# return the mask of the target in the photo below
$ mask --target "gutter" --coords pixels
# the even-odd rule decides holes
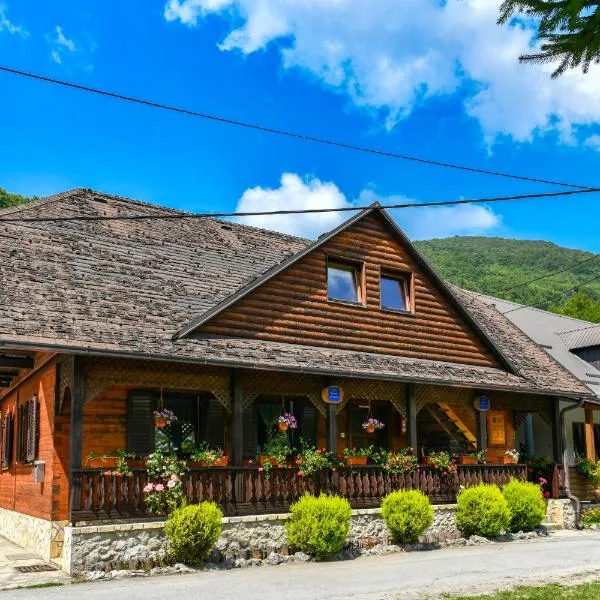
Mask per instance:
[[[580,527],[581,511],[581,503],[578,497],[574,496],[571,491],[568,461],[568,448],[565,425],[565,414],[570,411],[583,407],[585,403],[585,399],[579,399],[578,402],[564,408],[560,411],[559,420],[559,424],[561,431],[562,455],[562,463],[564,471],[564,479],[567,498],[573,502],[575,509],[575,526],[578,530]]]

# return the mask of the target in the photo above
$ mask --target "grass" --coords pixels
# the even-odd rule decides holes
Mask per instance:
[[[12,591],[16,589],[38,589],[56,587],[63,586],[64,584],[60,582],[48,582],[42,583],[27,585],[19,586],[13,588],[9,588],[2,591]]]
[[[550,585],[538,587],[522,587],[485,596],[460,596],[462,597],[451,596],[452,600],[596,600],[600,598],[600,582],[567,587],[558,585]]]

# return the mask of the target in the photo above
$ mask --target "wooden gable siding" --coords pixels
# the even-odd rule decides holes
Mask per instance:
[[[486,366],[500,366],[498,362],[481,340],[416,264],[408,251],[401,246],[385,227],[380,217],[372,213],[342,232],[217,315],[197,330],[201,334],[212,334],[378,353]],[[365,263],[366,307],[327,301],[327,256]],[[409,315],[380,310],[379,282],[380,270],[414,272],[415,315]]]

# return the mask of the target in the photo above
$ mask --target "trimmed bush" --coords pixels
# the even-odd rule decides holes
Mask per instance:
[[[427,497],[422,492],[415,490],[411,491],[400,491],[392,492],[383,499],[381,511],[382,516],[395,542],[408,544],[417,542],[419,536],[433,523],[434,512]]]
[[[514,479],[503,488],[503,495],[506,500],[510,513],[510,519],[509,528],[511,532],[526,531],[531,531],[538,527],[542,522],[546,514],[546,504],[540,486],[529,482],[522,482]]]
[[[175,510],[169,517],[165,524],[165,533],[169,543],[169,553],[174,560],[188,564],[197,564],[207,559],[220,535],[222,527],[221,522],[223,514],[216,504],[211,502],[204,502],[194,505],[189,505]]]
[[[510,512],[506,501],[497,485],[481,484],[476,486],[462,490],[458,495],[457,502],[456,524],[459,530],[467,537],[474,535],[486,537],[496,537],[503,531],[507,530],[510,522]]]
[[[290,516],[286,524],[286,532],[289,543],[296,549],[320,559],[326,558],[341,550],[344,546],[349,532],[351,513],[351,507],[347,500],[339,497],[323,495],[317,497],[306,495],[290,507]]]
[[[600,508],[594,508],[585,512],[582,516],[581,521],[584,526],[589,527],[593,525],[600,525]]]

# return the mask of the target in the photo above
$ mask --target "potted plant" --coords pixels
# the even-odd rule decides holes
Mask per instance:
[[[366,465],[368,460],[374,453],[373,446],[369,446],[368,448],[344,448],[344,460],[347,465]]]
[[[185,474],[187,468],[184,462],[175,456],[156,451],[149,456],[147,462],[147,468],[149,480],[143,489],[145,496],[144,501],[148,512],[159,515],[168,514],[185,503],[184,487],[182,478]]]
[[[297,421],[294,415],[286,412],[279,417],[278,422],[278,427],[280,431],[284,432],[290,429],[297,429]]]
[[[372,433],[376,430],[383,429],[385,427],[384,423],[373,417],[369,417],[366,421],[362,423],[362,428],[368,433]]]
[[[398,474],[403,474],[411,472],[416,469],[418,462],[417,456],[413,454],[413,448],[404,448],[396,452],[385,452],[385,461],[382,463],[382,467],[387,471]],[[384,453],[381,453],[382,457]]]
[[[85,464],[86,468],[90,468],[111,469],[117,467],[117,456],[99,455],[95,452],[91,452],[86,455]]]
[[[454,459],[457,464],[468,465],[485,464],[486,460],[486,453],[484,449],[480,451],[474,452],[463,455],[455,455]]]
[[[305,477],[310,477],[318,472],[329,469],[333,469],[336,461],[332,454],[323,449],[318,449],[312,446],[308,446],[302,443],[302,448],[298,453],[296,459],[296,463],[299,469],[298,476]]]
[[[423,457],[423,463],[430,466],[439,471],[445,474],[450,473],[455,473],[457,468],[450,454],[446,451],[438,451],[436,452],[430,452],[429,455]]]
[[[279,431],[271,435],[263,447],[262,451],[257,460],[260,466],[260,470],[265,472],[265,478],[269,478],[271,468],[276,467],[282,468],[287,465],[287,461],[292,451],[285,432]]]
[[[520,453],[515,449],[509,449],[502,454],[500,458],[500,464],[518,464]]]
[[[228,465],[229,457],[225,455],[223,449],[211,449],[206,442],[199,446],[196,450],[193,451],[188,462],[188,466],[193,467],[224,467]]]
[[[177,417],[173,411],[165,408],[161,408],[154,411],[155,426],[160,429],[164,429],[173,422],[177,421]]]

